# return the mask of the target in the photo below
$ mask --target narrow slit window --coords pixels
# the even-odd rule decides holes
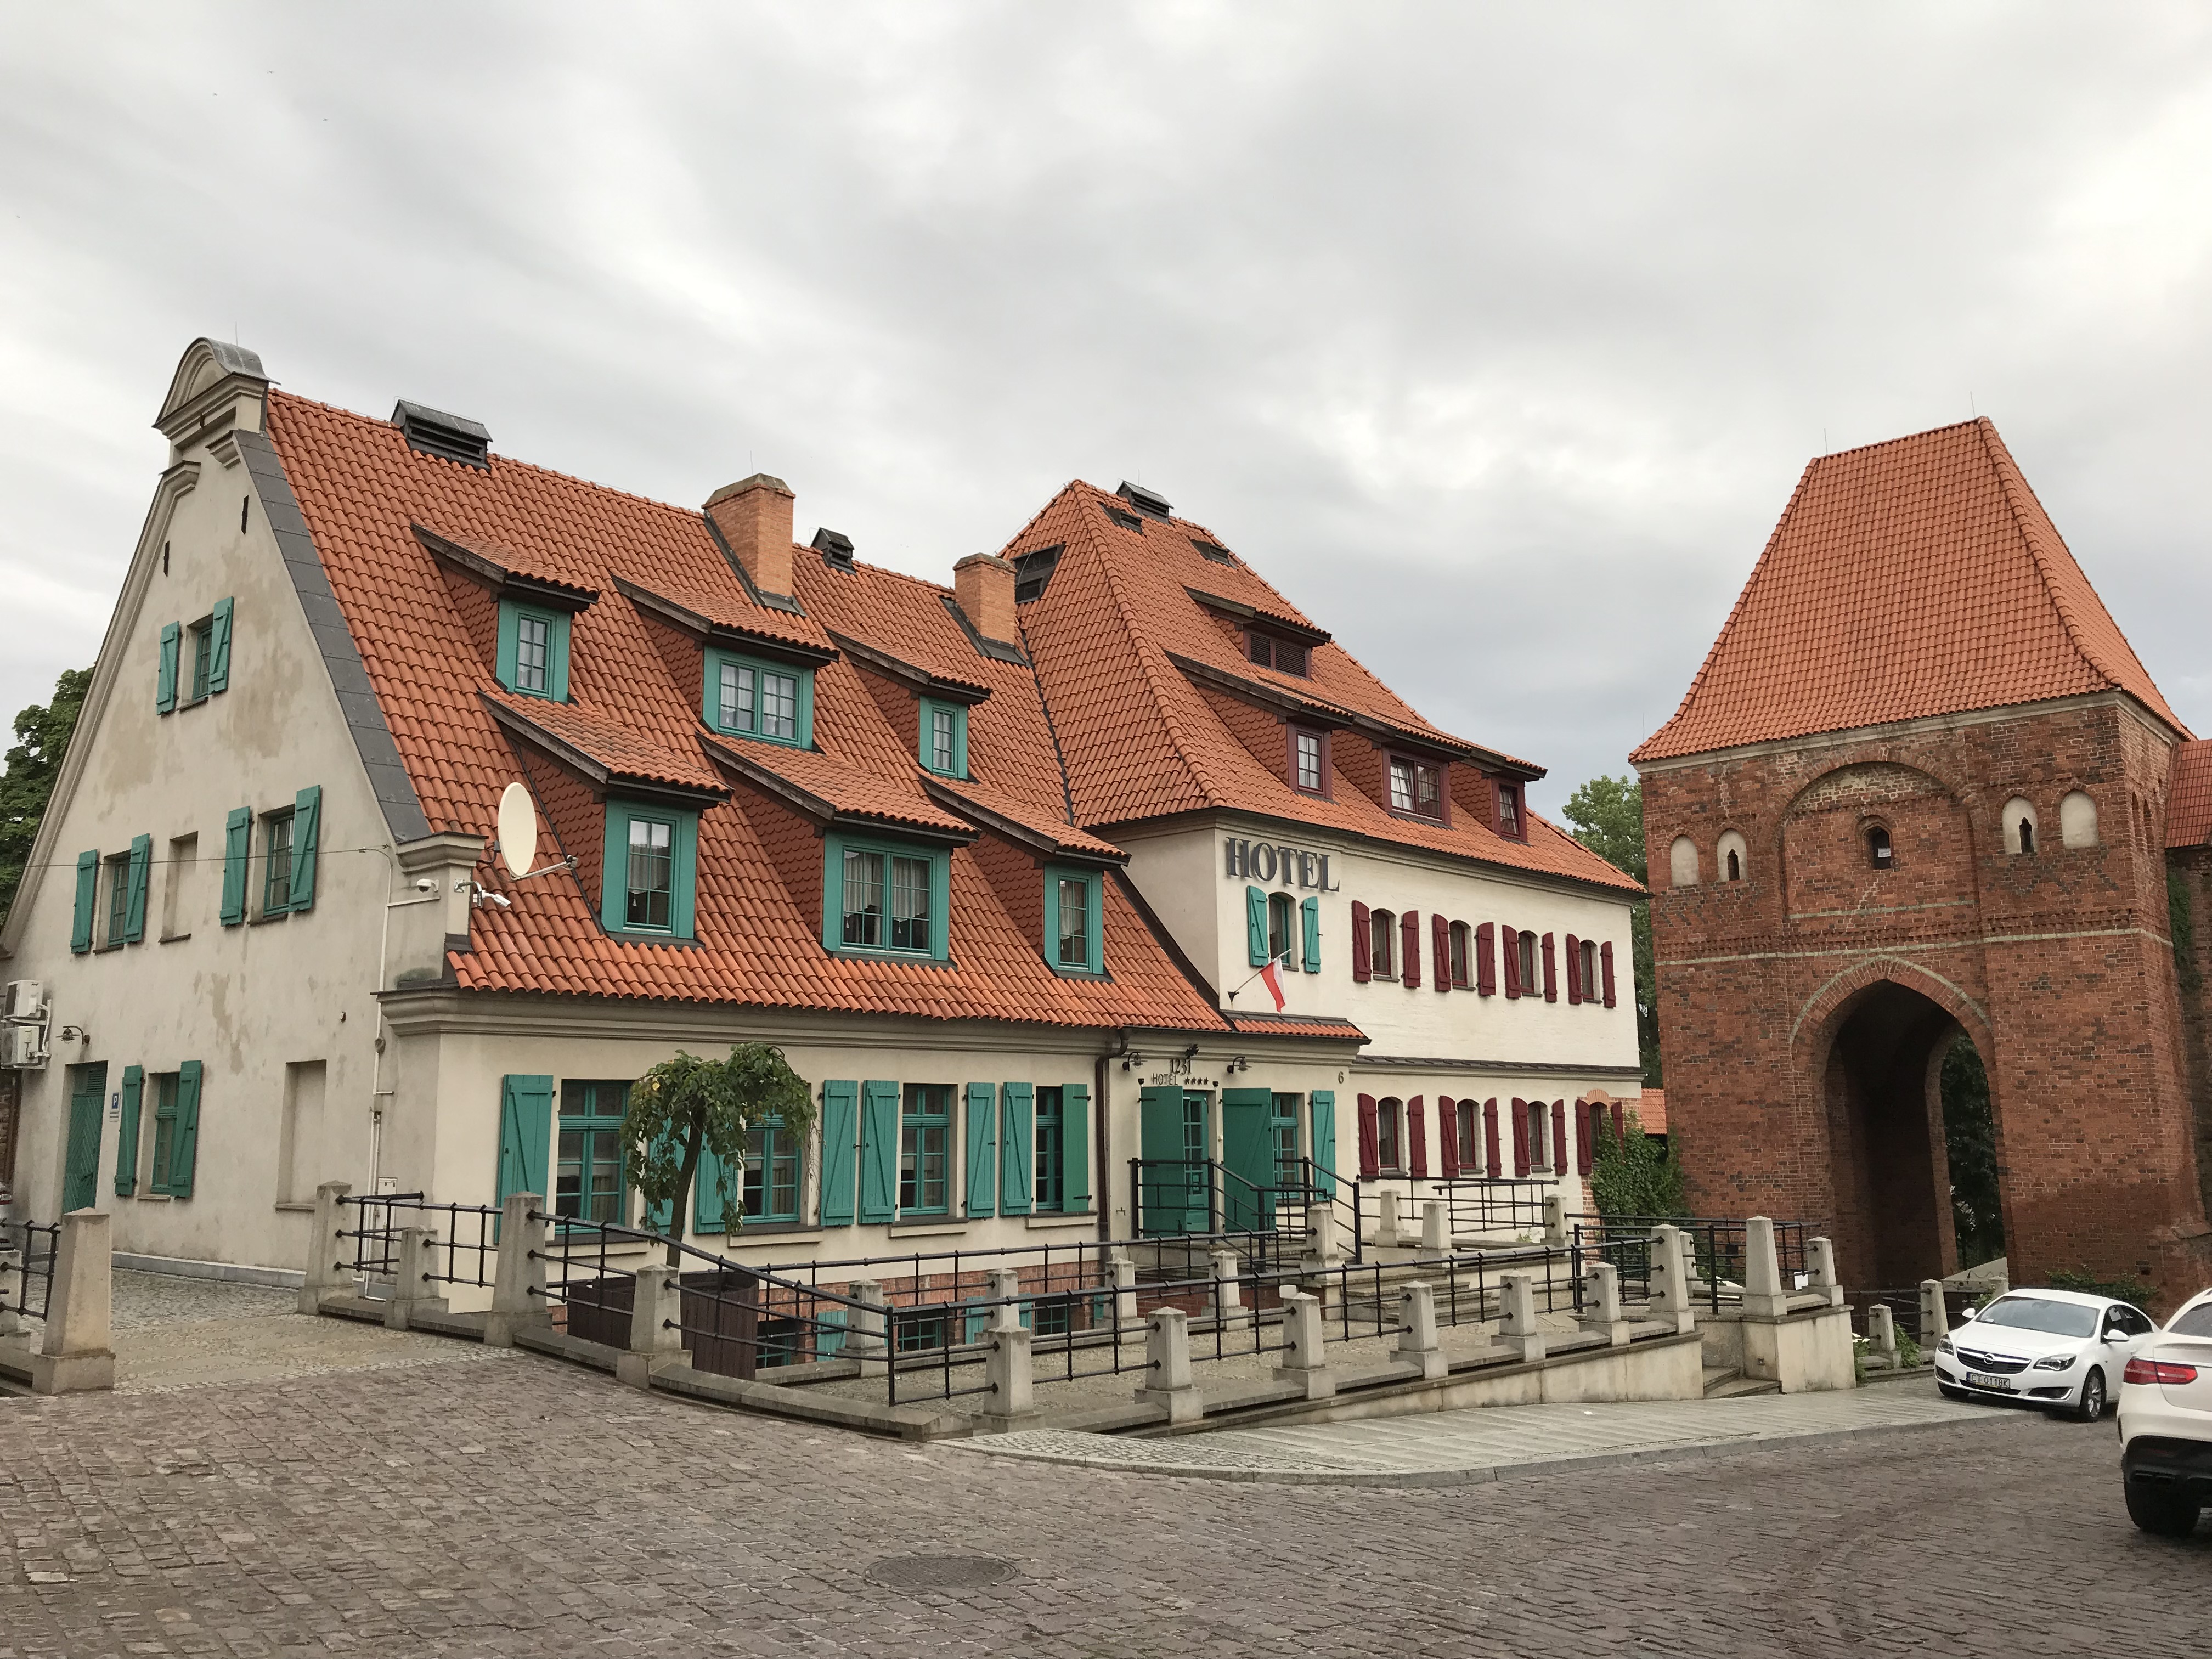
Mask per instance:
[[[1469,984],[1469,929],[1464,922],[1455,921],[1450,924],[1449,934],[1449,981],[1452,987],[1464,988]]]
[[[1894,867],[1893,848],[1890,834],[1887,829],[1878,825],[1870,828],[1867,833],[1867,842],[1871,867],[1879,870],[1886,870]]]

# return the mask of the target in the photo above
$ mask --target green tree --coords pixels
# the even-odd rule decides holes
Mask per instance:
[[[789,1066],[781,1048],[763,1042],[734,1045],[727,1059],[718,1062],[684,1053],[651,1067],[632,1089],[621,1133],[627,1180],[644,1198],[648,1208],[667,1206],[667,1264],[678,1267],[687,1208],[702,1154],[711,1151],[719,1163],[720,1196],[728,1226],[742,1224],[740,1192],[749,1133],[770,1125],[804,1139],[815,1120],[811,1086]]]
[[[1641,884],[1649,884],[1640,783],[1632,778],[1601,775],[1583,783],[1571,795],[1564,811],[1578,841]],[[1644,1085],[1654,1088],[1664,1086],[1656,1007],[1656,974],[1649,902],[1640,900],[1631,911],[1632,980]]]
[[[0,776],[0,916],[11,906],[94,672],[88,668],[62,672],[49,705],[27,707],[15,717],[13,729],[18,743],[7,752],[5,775]]]
[[[1984,1067],[1974,1043],[1962,1031],[1945,1054],[1939,1084],[1958,1258],[1961,1267],[1976,1266],[2005,1253],[1992,1109]]]
[[[1590,1182],[1592,1195],[1601,1217],[1671,1218],[1686,1215],[1680,1163],[1644,1130],[1632,1105],[1626,1114],[1623,1133],[1616,1135],[1608,1124],[1601,1130],[1595,1150]]]

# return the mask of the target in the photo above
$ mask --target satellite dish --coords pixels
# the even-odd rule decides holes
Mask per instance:
[[[538,816],[531,793],[520,781],[508,784],[501,794],[497,817],[497,835],[500,852],[512,875],[519,877],[531,873],[535,867],[538,833]]]

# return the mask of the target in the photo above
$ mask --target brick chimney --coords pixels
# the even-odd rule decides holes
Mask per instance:
[[[1018,641],[1014,595],[1017,574],[1012,563],[994,555],[978,553],[963,557],[955,565],[956,601],[978,634],[987,639],[1012,644]]]
[[[787,597],[793,592],[793,550],[794,493],[781,478],[758,473],[713,492],[703,508],[722,534],[753,584],[763,592]]]

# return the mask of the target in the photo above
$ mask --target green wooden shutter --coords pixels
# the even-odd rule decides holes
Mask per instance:
[[[852,1080],[826,1081],[823,1086],[822,1118],[822,1182],[819,1218],[823,1225],[850,1224],[854,1218],[854,1148],[859,1084]]]
[[[81,852],[78,857],[70,950],[75,953],[84,953],[91,950],[100,859],[97,849]]]
[[[966,1214],[971,1218],[993,1216],[996,1206],[996,1089],[989,1083],[969,1083],[965,1090],[966,1184]]]
[[[897,1192],[896,1179],[899,1153],[899,1085],[896,1081],[868,1080],[861,1085],[860,1168],[859,1219],[863,1223],[888,1223],[895,1218]]]
[[[1031,1212],[1034,1177],[1034,1088],[1030,1083],[1006,1083],[1001,1088],[1000,1212],[1006,1216],[1026,1215]]]
[[[1073,1084],[1064,1090],[1061,1148],[1062,1208],[1065,1212],[1081,1212],[1091,1208],[1088,1156],[1091,1133],[1090,1121],[1090,1090],[1086,1084]]]
[[[114,1175],[114,1191],[118,1196],[130,1197],[135,1193],[138,1160],[139,1131],[143,1078],[143,1066],[133,1065],[126,1067],[123,1075],[118,1146]]]
[[[198,1124],[202,1089],[203,1062],[188,1060],[179,1064],[167,1192],[174,1198],[189,1198],[192,1195],[196,1161]]]
[[[1325,1194],[1333,1197],[1335,1192],[1334,1167],[1336,1155],[1335,1106],[1334,1091],[1313,1091],[1310,1095],[1311,1158],[1318,1171],[1317,1184]]]
[[[172,622],[164,625],[161,632],[156,702],[157,713],[163,714],[173,712],[176,705],[181,634],[180,623]]]
[[[1316,974],[1320,971],[1320,908],[1317,896],[1307,896],[1302,903],[1304,957],[1303,969],[1305,973]]]
[[[1271,960],[1267,894],[1259,886],[1248,886],[1246,890],[1248,933],[1248,951],[1250,965],[1256,968],[1265,966]]]
[[[227,597],[217,601],[213,609],[208,686],[210,695],[226,690],[230,661],[234,599]]]
[[[572,617],[568,611],[555,612],[548,633],[548,657],[547,694],[550,700],[564,702],[568,702],[569,662]]]
[[[507,1074],[503,1078],[497,1176],[496,1200],[501,1204],[513,1193],[537,1193],[546,1204],[552,1200],[546,1183],[555,1079],[548,1074]]]
[[[236,926],[244,921],[252,818],[251,807],[231,809],[226,822],[225,857],[220,920],[223,926]]]
[[[816,1358],[825,1358],[842,1353],[848,1333],[849,1310],[842,1307],[823,1307],[817,1304],[816,1317],[817,1323],[814,1332]]]
[[[134,838],[131,845],[127,878],[125,939],[133,943],[143,939],[150,871],[151,835],[141,835]]]
[[[693,1231],[700,1235],[726,1231],[727,1219],[721,1183],[725,1168],[711,1147],[702,1147],[700,1160],[694,1176]]]
[[[313,905],[317,875],[321,787],[311,786],[299,790],[295,795],[289,908],[295,911],[311,910]]]

